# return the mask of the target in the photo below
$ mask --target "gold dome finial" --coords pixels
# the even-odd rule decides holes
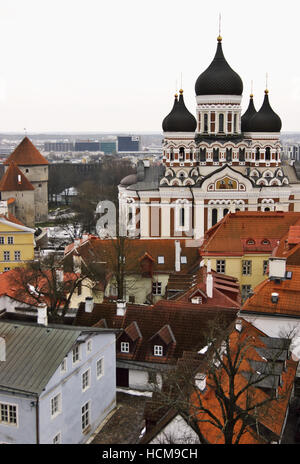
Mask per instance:
[[[250,97],[251,98],[253,98],[253,94],[251,92]]]
[[[183,89],[180,89],[179,92],[181,94],[183,94]]]
[[[222,38],[220,34],[217,38],[217,41],[220,42],[222,41]]]
[[[269,93],[268,89],[265,89],[265,94],[267,95]]]

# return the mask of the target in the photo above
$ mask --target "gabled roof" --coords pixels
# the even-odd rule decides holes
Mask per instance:
[[[15,322],[0,322],[0,337],[5,338],[6,350],[6,361],[0,361],[0,384],[1,390],[27,392],[36,395],[40,395],[63,360],[85,328],[53,325],[43,326],[35,324]],[[101,331],[105,332],[105,329],[99,329],[95,328],[90,330],[101,333]]]
[[[24,137],[24,138],[7,159],[4,164],[10,164],[11,161],[14,161],[16,164],[24,166],[37,165],[48,165],[49,163],[44,156],[41,155],[41,154],[28,138],[29,137]]]
[[[136,321],[142,338],[132,358],[131,359],[135,361],[148,362],[154,362],[164,364],[174,364],[178,358],[182,356],[184,351],[196,350],[201,348],[205,339],[208,328],[212,322],[221,317],[225,319],[229,325],[231,321],[235,319],[238,308],[207,307],[195,308],[196,305],[182,303],[165,300],[160,300],[153,306],[143,305],[127,304],[127,308],[124,316],[116,316],[116,303],[107,303],[95,304],[92,313],[85,312],[85,304],[81,302],[73,324],[83,326],[91,326],[97,324],[98,320],[106,319],[107,327],[126,330]],[[166,340],[176,341],[174,348],[163,357],[157,357],[149,359],[150,346],[154,336],[159,334]]]
[[[290,341],[285,339],[275,339],[268,336],[247,321],[242,320],[242,329],[239,333],[235,328],[235,323],[232,324],[228,331],[231,359],[234,359],[241,348],[244,355],[238,357],[240,364],[234,383],[235,393],[241,392],[238,401],[238,407],[242,410],[247,406],[261,404],[261,412],[257,407],[256,412],[260,412],[255,421],[247,427],[240,440],[239,444],[265,444],[275,440],[279,441],[282,435],[297,367],[297,362],[287,360],[285,369],[283,363],[267,362],[258,350],[265,350],[274,351],[272,360],[278,359],[276,351],[283,350],[286,356]],[[223,413],[215,391],[215,384],[208,374],[205,390],[192,393],[190,402],[194,405],[196,413],[199,418],[199,427],[202,433],[211,444],[224,444],[224,437],[220,429],[212,425],[211,416],[205,411],[211,411],[220,423],[224,423]],[[144,435],[140,443],[148,443],[160,434],[164,428],[178,413],[174,407],[167,411],[160,399],[160,396],[155,393],[145,409],[145,418],[148,423],[157,424]],[[205,372],[205,358],[198,356],[198,362],[195,354],[188,353],[177,362],[179,366],[184,367],[188,363],[192,368],[190,373]],[[218,378],[221,379],[222,389],[226,395],[228,392],[228,377],[225,373],[225,369],[220,366]],[[278,388],[278,399],[273,401],[269,391]],[[234,437],[237,437],[241,425],[238,421],[234,430]],[[242,390],[248,383],[251,376],[251,382],[257,381],[257,385],[248,385],[247,389],[242,394]],[[225,353],[223,360],[225,365],[227,357]],[[201,408],[197,410],[200,400],[202,404]],[[195,415],[191,407],[191,416]],[[246,397],[246,391],[250,392]],[[266,405],[264,410],[264,401]]]
[[[300,219],[300,212],[282,212],[278,211],[274,212],[242,211],[234,213],[229,213],[211,229],[205,234],[205,239],[199,253],[203,256],[233,255],[238,256],[248,253],[270,253],[277,243],[288,231],[291,225],[296,224]],[[248,244],[249,239],[254,241],[253,245]],[[269,243],[264,244],[265,238]]]
[[[21,191],[34,190],[34,188],[27,178],[21,171],[15,163],[15,162],[11,161],[8,168],[4,174],[0,181],[0,191],[4,192],[5,191]]]
[[[300,266],[286,266],[286,270],[292,272],[291,278],[282,280],[280,281],[267,279],[254,288],[254,294],[246,300],[241,310],[241,313],[246,312],[251,312],[263,314],[282,315],[291,316],[300,318]],[[271,299],[272,293],[278,293],[278,301],[274,304]]]

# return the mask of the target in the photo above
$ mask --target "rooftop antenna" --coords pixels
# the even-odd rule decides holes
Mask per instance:
[[[268,93],[268,73],[266,73],[266,88],[265,93]]]
[[[253,96],[253,80],[251,80],[251,92],[250,96]]]
[[[181,73],[181,90],[182,88],[182,71]]]

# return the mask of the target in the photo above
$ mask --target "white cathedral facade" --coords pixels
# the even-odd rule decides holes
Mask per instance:
[[[251,94],[247,111],[242,116],[241,109],[243,86],[241,78],[229,65],[224,56],[222,48],[222,39],[219,35],[215,56],[208,68],[199,76],[195,84],[196,102],[196,117],[189,112],[185,105],[182,90],[175,97],[173,108],[163,121],[162,126],[164,134],[163,147],[163,162],[160,166],[152,164],[148,161],[139,161],[137,168],[137,172],[124,178],[119,185],[119,216],[120,224],[127,224],[128,235],[143,238],[175,238],[181,236],[188,238],[200,239],[205,232],[229,212],[244,211],[300,211],[300,181],[292,165],[281,162],[281,147],[280,142],[281,120],[270,106],[268,90],[265,90],[264,99],[261,108],[257,111]]]

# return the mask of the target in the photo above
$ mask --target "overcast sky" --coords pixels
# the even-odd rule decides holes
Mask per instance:
[[[0,37],[1,49],[0,80],[0,132],[11,131],[44,132],[67,131],[160,131],[162,119],[170,112],[176,87],[183,86],[186,105],[194,115],[196,107],[194,85],[198,75],[208,67],[215,53],[219,28],[219,13],[221,13],[221,32],[225,57],[233,69],[241,76],[244,85],[243,110],[247,108],[252,79],[256,109],[260,108],[263,99],[267,72],[270,102],[275,112],[281,117],[284,131],[300,131],[299,1],[291,0],[280,2],[265,0],[240,1],[234,0],[184,0],[0,0]]]

